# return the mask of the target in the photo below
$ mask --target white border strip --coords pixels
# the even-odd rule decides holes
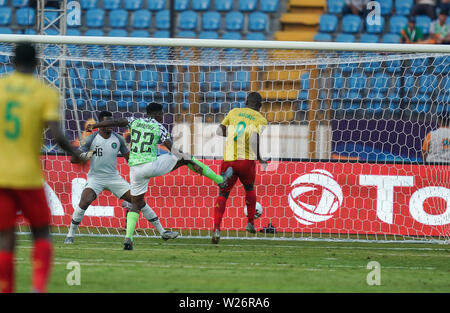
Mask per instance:
[[[312,50],[331,51],[360,51],[383,52],[427,53],[450,53],[450,45],[416,44],[349,43],[327,42],[306,42],[284,41],[259,41],[237,40],[197,39],[175,38],[147,38],[125,37],[72,36],[48,35],[22,35],[0,34],[0,42],[6,42],[11,43],[27,41],[32,43],[55,44],[71,44],[86,45],[90,44],[105,45],[149,46],[185,47],[212,48],[229,48],[252,49]]]

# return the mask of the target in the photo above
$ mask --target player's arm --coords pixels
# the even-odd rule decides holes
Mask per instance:
[[[86,131],[90,132],[94,129],[102,127],[124,127],[128,126],[129,122],[129,120],[125,118],[119,118],[121,119],[111,120],[107,120],[103,121],[93,124],[88,125],[86,129]]]
[[[217,129],[216,132],[217,135],[220,136],[226,137],[227,135],[227,129],[225,125],[221,124],[220,124]]]
[[[428,133],[424,141],[422,148],[422,152],[423,162],[425,163],[429,152],[429,148],[431,137],[431,133]]]
[[[45,125],[49,128],[57,143],[62,149],[72,156],[72,160],[73,159],[79,162],[83,162],[83,161],[80,155],[80,152],[75,149],[70,143],[65,136],[61,129],[59,121],[47,121]]]
[[[120,150],[120,152],[127,162],[128,162],[129,158],[129,151],[124,138],[121,135],[114,133],[117,137],[119,139],[120,145],[119,152]]]
[[[93,157],[94,152],[95,151],[90,149],[91,146],[95,136],[96,135],[92,134],[85,139],[79,149],[80,154],[80,158],[78,159],[77,159],[72,156],[71,160],[70,161],[75,164],[79,163],[82,161],[87,161]]]

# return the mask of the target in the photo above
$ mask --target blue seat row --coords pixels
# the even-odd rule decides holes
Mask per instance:
[[[380,39],[378,34],[363,33],[359,37],[359,42],[366,43],[400,43],[400,35],[397,33],[387,33],[383,34]],[[328,33],[317,33],[314,37],[314,41],[318,41],[329,42],[333,41],[340,42],[357,42],[356,38],[354,34],[342,33],[337,34],[334,40],[332,35]]]
[[[380,6],[380,11],[381,15],[390,15],[394,9],[396,14],[401,15],[408,16],[411,10],[414,5],[414,0],[395,0],[395,4],[393,0],[383,0],[378,2]],[[333,14],[342,14],[346,0],[327,0],[327,8],[328,8],[327,12]]]
[[[174,10],[179,11],[193,10],[196,11],[208,11],[214,9],[218,11],[226,12],[234,10],[238,10],[244,12],[252,12],[258,10],[268,13],[277,12],[280,0],[238,0],[236,6],[235,5],[234,0],[214,0],[214,5],[212,0],[175,0]],[[152,11],[159,11],[169,9],[168,1],[164,0],[81,0],[81,9],[86,10],[96,8],[101,8],[107,10],[111,10],[124,9],[129,11],[133,11],[145,8]]]
[[[34,9],[29,7],[20,7],[13,11],[12,7],[0,7],[0,26],[8,26],[12,24],[14,20],[18,26],[35,26],[36,13]]]

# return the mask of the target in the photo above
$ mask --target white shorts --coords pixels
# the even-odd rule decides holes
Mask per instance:
[[[162,176],[172,171],[178,161],[177,157],[170,153],[159,156],[154,162],[145,163],[130,167],[130,175],[131,195],[134,196],[140,195],[146,193],[148,189],[148,184],[151,177]]]
[[[120,175],[119,174],[104,178],[106,177],[90,176],[87,177],[87,182],[84,188],[90,188],[95,192],[97,196],[104,190],[108,190],[112,192],[116,197],[120,199],[126,192],[130,190],[130,184]]]

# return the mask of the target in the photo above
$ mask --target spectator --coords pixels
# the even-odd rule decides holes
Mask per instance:
[[[439,15],[437,20],[432,22],[430,26],[430,43],[443,44],[450,44],[450,25],[447,25],[446,22],[448,16],[446,12],[442,11]]]
[[[409,44],[416,43],[420,42],[423,38],[423,34],[421,29],[420,28],[416,26],[416,21],[414,17],[410,17],[408,21],[408,24],[402,29],[400,34],[401,36],[401,42]]]
[[[345,0],[345,5],[343,9],[343,15],[352,14],[357,15],[364,19],[365,19],[368,14],[369,14],[370,10],[367,9],[367,4],[371,1],[369,0]]]
[[[430,16],[431,20],[435,20],[436,18],[436,0],[417,0],[415,5],[414,6],[411,11],[411,16],[416,17],[414,16],[421,15],[425,15]]]

